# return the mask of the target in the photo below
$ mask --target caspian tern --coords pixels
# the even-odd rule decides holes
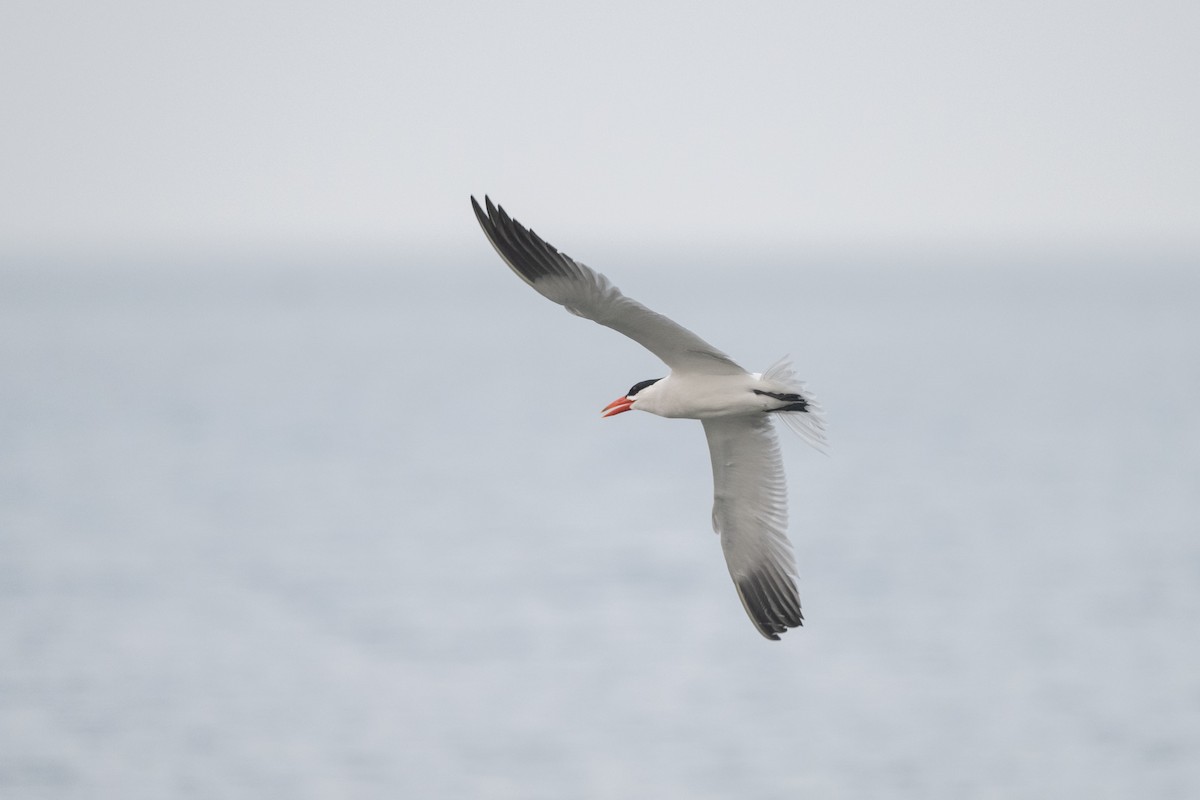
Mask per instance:
[[[747,614],[763,637],[778,641],[780,633],[803,624],[794,561],[787,535],[786,486],[780,450],[771,419],[777,417],[819,450],[824,443],[824,424],[819,405],[796,378],[786,358],[760,374],[752,374],[687,329],[622,294],[605,276],[564,254],[518,223],[485,196],[486,214],[472,196],[474,213],[495,250],[516,274],[539,293],[573,313],[622,333],[647,348],[671,369],[667,377],[640,381],[601,411],[604,418],[636,409],[665,417],[700,419],[709,443],[714,479],[713,528],[719,535],[731,577]]]

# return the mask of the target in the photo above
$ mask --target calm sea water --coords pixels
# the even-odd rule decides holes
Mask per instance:
[[[636,381],[663,373],[639,347],[545,303],[487,254],[413,278],[401,268],[7,267],[0,276],[0,797],[41,798],[801,798],[1193,798],[1200,789],[1200,270],[959,262],[914,269],[811,263],[750,273],[730,262],[698,270],[609,269],[626,291],[694,328],[754,370],[789,352],[830,414],[832,454],[823,457],[784,432],[806,627],[773,644],[758,637],[742,613],[709,526],[711,475],[699,425],[633,414],[601,421],[598,410]]]

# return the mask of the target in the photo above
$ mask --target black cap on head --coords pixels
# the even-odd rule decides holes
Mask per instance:
[[[633,385],[627,394],[627,397],[632,397],[638,394],[643,389],[659,381],[662,378],[656,378],[642,381]]]

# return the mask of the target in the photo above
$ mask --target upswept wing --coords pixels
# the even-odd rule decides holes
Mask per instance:
[[[791,546],[787,538],[786,486],[779,444],[771,420],[765,417],[737,416],[705,419],[703,424],[708,441],[714,476],[713,526],[719,535],[730,573],[746,611],[762,635],[774,641],[787,629],[803,625]]]
[[[494,248],[515,273],[541,294],[574,314],[591,320],[625,335],[642,345],[663,361],[672,371],[708,374],[741,374],[746,372],[730,358],[682,326],[627,297],[603,275],[562,253],[511,218],[501,207],[497,207],[485,196],[486,214],[473,196],[471,202],[480,225]]]

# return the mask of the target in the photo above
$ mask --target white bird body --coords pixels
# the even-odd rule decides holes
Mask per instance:
[[[514,272],[533,288],[572,313],[610,327],[642,344],[671,367],[668,377],[642,381],[604,409],[603,417],[637,409],[668,418],[701,419],[710,449],[714,479],[713,528],[721,537],[722,549],[743,606],[761,634],[770,639],[802,622],[792,551],[787,536],[786,488],[781,455],[771,419],[777,417],[819,450],[824,445],[824,424],[820,409],[784,359],[761,374],[747,372],[734,361],[685,328],[622,294],[607,278],[555,249],[485,199],[487,214],[472,197],[474,212],[489,241]]]
[[[680,373],[672,372],[666,377],[639,392],[630,408],[668,418],[709,419],[776,411],[788,404],[773,395],[794,394],[798,387],[763,378],[763,373],[747,373],[717,376],[684,371]]]
[[[754,395],[753,389],[763,384],[759,376],[749,374],[716,376],[689,372],[673,373],[638,393],[631,408],[668,418],[707,419],[748,414],[755,411],[766,411],[769,399],[766,395]]]

